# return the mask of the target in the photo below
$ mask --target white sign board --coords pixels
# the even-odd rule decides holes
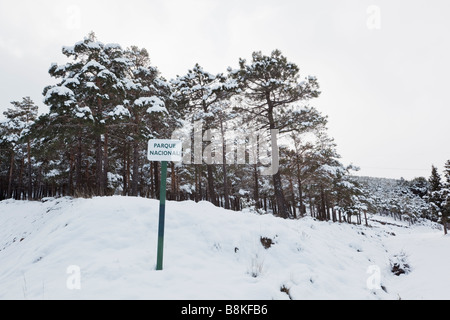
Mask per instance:
[[[182,142],[178,140],[150,140],[148,147],[148,160],[161,162],[163,161],[182,162]]]

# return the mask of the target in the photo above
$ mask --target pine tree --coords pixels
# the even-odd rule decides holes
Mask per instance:
[[[299,81],[299,70],[298,66],[287,61],[280,51],[276,50],[269,56],[265,56],[260,52],[254,52],[251,63],[247,64],[246,60],[240,58],[240,68],[234,71],[230,69],[230,75],[241,85],[245,102],[245,106],[239,107],[240,111],[246,114],[248,119],[256,119],[260,124],[260,129],[283,131],[296,122],[291,120],[297,113],[288,112],[292,104],[303,101],[306,101],[319,96],[319,86],[315,77],[310,76],[303,81]],[[273,175],[273,182],[278,210],[278,214],[284,218],[289,218],[289,211],[284,194],[280,171]]]
[[[440,191],[442,187],[441,177],[439,173],[437,168],[434,166],[432,166],[432,172],[430,178],[429,177],[430,190],[431,194],[433,192]]]
[[[31,99],[30,97],[26,97],[19,101],[12,101],[13,108],[9,108],[4,113],[7,120],[2,125],[4,133],[3,140],[5,140],[9,143],[10,149],[10,168],[8,178],[8,185],[7,196],[12,197],[13,180],[14,166],[14,162],[18,160],[20,164],[17,198],[26,198],[31,199],[33,191],[32,184],[32,170],[31,139],[29,135],[30,129],[37,117],[38,113],[38,108]],[[25,159],[27,164],[27,191],[25,196],[25,189],[23,180],[25,168]]]
[[[230,201],[230,192],[228,163],[227,146],[233,142],[228,140],[227,135],[227,131],[233,128],[233,122],[238,116],[233,111],[231,107],[231,102],[227,99],[228,100],[223,99],[223,100],[217,102],[211,106],[211,111],[214,115],[214,117],[212,125],[217,128],[217,132],[220,137],[218,142],[221,144],[221,150],[216,150],[217,153],[221,155],[223,182],[222,186],[223,198],[223,206],[226,210],[231,208]],[[255,196],[255,201],[257,198]],[[229,93],[231,94],[231,90]]]
[[[448,160],[444,166],[444,175],[446,180],[445,183],[445,187],[448,188],[450,187],[450,160]]]
[[[422,177],[418,177],[409,182],[409,188],[413,194],[417,195],[422,198],[424,198],[428,193],[429,184],[426,178]]]
[[[96,39],[95,34],[92,33],[82,41],[77,43],[72,47],[63,47],[63,54],[74,60],[61,66],[53,64],[49,71],[50,75],[61,80],[57,85],[44,88],[44,102],[50,106],[50,112],[66,134],[73,135],[75,129],[80,140],[88,138],[82,136],[84,132],[92,133],[93,144],[95,145],[95,194],[104,196],[106,186],[108,162],[108,133],[107,126],[108,114],[114,110],[114,106],[118,104],[115,97],[123,88],[116,73],[120,73],[126,64],[121,58],[120,47],[116,45],[104,45]],[[123,68],[119,68],[121,64]]]
[[[65,157],[67,161],[61,161],[61,172],[69,172],[68,182],[70,191],[75,182],[75,193],[83,195],[103,195],[118,192],[135,196],[146,193],[149,184],[152,196],[157,196],[158,178],[157,163],[150,164],[148,169],[145,159],[146,142],[151,138],[169,138],[171,131],[177,124],[177,110],[171,98],[171,87],[160,75],[156,67],[151,66],[148,52],[135,46],[124,50],[117,44],[104,44],[96,39],[95,33],[91,33],[73,46],[63,47],[62,53],[71,60],[63,65],[52,64],[49,72],[51,76],[59,80],[58,84],[44,88],[44,102],[50,106],[50,113],[39,120],[39,137],[52,144],[59,151],[47,157]],[[174,107],[170,115],[167,106]]]
[[[444,227],[444,232],[446,236],[448,232],[448,226],[447,224],[449,220],[450,216],[450,160],[448,161],[447,161],[444,167],[444,172],[445,182],[443,183],[443,187],[441,191],[442,201],[442,220]]]
[[[185,114],[191,123],[198,121],[202,121],[204,130],[209,131],[214,128],[215,120],[214,109],[220,112],[220,108],[217,108],[217,104],[228,98],[231,91],[236,88],[235,81],[229,82],[223,74],[212,74],[206,71],[197,63],[192,70],[189,70],[187,74],[183,76],[179,76],[171,82],[174,88],[175,95],[180,102],[185,108]],[[207,163],[207,200],[218,206],[218,200],[214,180],[214,167],[212,163]],[[199,173],[199,180],[201,180],[201,165],[197,164],[196,168]],[[195,162],[203,162],[203,159],[197,159],[200,157],[196,156]],[[205,141],[210,141],[210,137],[206,137]],[[197,190],[201,192],[201,187]]]
[[[446,220],[443,208],[444,201],[442,192],[443,190],[443,186],[441,181],[441,177],[436,167],[432,165],[432,172],[429,181],[430,186],[429,191],[429,202],[431,207],[431,211],[433,215],[439,217],[444,226],[444,231],[447,235]]]
[[[129,62],[127,74],[124,85],[126,94],[123,100],[123,105],[126,111],[126,117],[125,121],[129,126],[131,130],[127,130],[127,135],[132,141],[132,163],[131,196],[138,196],[139,182],[141,180],[142,152],[146,147],[146,142],[152,138],[169,138],[167,127],[176,127],[176,121],[173,115],[168,115],[168,109],[165,107],[170,104],[171,88],[169,84],[160,76],[158,69],[150,65],[150,58],[146,49],[140,49],[135,46],[133,46],[125,51],[125,56]],[[164,124],[160,119],[164,117]],[[155,162],[152,167],[157,167]]]

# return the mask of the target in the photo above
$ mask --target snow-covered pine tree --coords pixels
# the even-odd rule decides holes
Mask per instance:
[[[170,98],[171,94],[171,87],[160,75],[159,70],[155,67],[151,66],[149,54],[147,50],[133,46],[125,51],[125,56],[129,62],[129,66],[124,84],[126,94],[123,101],[124,110],[128,119],[129,130],[127,130],[127,140],[131,140],[132,152],[132,163],[131,196],[139,196],[139,183],[142,179],[142,175],[141,168],[143,164],[142,158],[143,158],[142,152],[146,147],[146,143],[149,139],[156,138],[170,138],[171,130],[177,126],[175,114],[169,114],[166,106],[172,103]],[[158,184],[158,176],[157,163],[152,163],[154,177],[152,189],[155,197],[160,193],[157,192]],[[161,121],[163,116],[164,121]],[[175,110],[175,108],[169,108]]]
[[[444,166],[444,172],[445,182],[444,182],[446,187],[449,187],[450,185],[450,160],[448,160]]]
[[[225,98],[213,104],[210,108],[214,117],[212,125],[215,127],[220,138],[219,144],[221,144],[222,166],[222,171],[221,173],[223,181],[222,188],[218,187],[223,195],[223,206],[226,210],[231,208],[230,199],[230,193],[231,187],[229,183],[228,156],[227,151],[228,145],[233,143],[227,135],[227,131],[232,131],[235,124],[234,120],[238,118],[237,114],[233,112],[232,104],[229,98],[225,99]],[[233,92],[229,89],[228,94],[232,95]]]
[[[257,119],[261,125],[261,129],[271,130],[276,129],[281,131],[290,125],[293,114],[286,115],[288,108],[294,103],[302,101],[307,101],[320,95],[318,82],[316,78],[311,76],[307,77],[304,81],[299,81],[300,75],[298,66],[293,63],[288,62],[279,50],[274,50],[270,56],[266,56],[259,52],[254,52],[250,63],[243,59],[240,59],[240,68],[236,70],[229,69],[230,75],[240,84],[243,91],[243,96],[245,100],[245,104],[241,106],[239,111],[247,115],[248,119]],[[284,218],[289,218],[289,211],[284,194],[280,171],[272,176],[278,210],[278,214]]]
[[[442,203],[442,220],[444,227],[444,232],[446,236],[448,232],[448,222],[450,219],[450,160],[448,160],[445,165],[444,168],[444,173],[445,181],[443,182],[443,186],[441,191]]]
[[[318,135],[316,145],[316,150],[315,159],[317,167],[314,171],[314,176],[312,186],[316,191],[316,205],[318,213],[318,218],[322,220],[330,220],[332,207],[331,202],[331,196],[333,183],[337,184],[347,172],[343,165],[339,162],[340,156],[336,150],[336,145],[333,139],[327,135],[326,131],[321,131]],[[350,209],[351,204],[347,207],[345,207],[349,218],[351,215]]]
[[[439,175],[438,169],[434,166],[432,166],[432,171],[429,180],[430,187],[429,188],[429,195],[428,197],[431,208],[432,215],[439,217],[440,221],[444,224],[444,230],[446,234],[447,232],[446,226],[444,222],[445,219],[443,213],[443,204],[444,200],[443,198],[442,191],[443,187],[440,174]]]
[[[7,120],[1,124],[3,134],[1,139],[5,142],[3,145],[8,145],[10,154],[10,167],[8,177],[7,197],[13,197],[14,164],[15,160],[19,162],[19,180],[15,194],[15,198],[20,199],[32,199],[33,195],[32,176],[32,163],[30,129],[34,123],[38,115],[38,108],[30,97],[25,97],[20,101],[14,101],[10,103],[14,106],[3,113]],[[25,184],[23,180],[25,174],[27,177],[27,185],[25,193]]]
[[[302,216],[306,214],[305,196],[304,195],[305,188],[311,179],[313,175],[315,165],[314,156],[314,145],[310,142],[302,142],[299,136],[293,133],[291,137],[294,142],[294,149],[292,150],[291,165],[291,171],[295,176],[297,184],[298,195],[298,199],[300,215]]]
[[[170,82],[174,88],[174,95],[186,109],[184,113],[187,119],[192,123],[198,121],[202,121],[204,130],[211,130],[214,126],[215,113],[212,111],[217,110],[217,103],[229,98],[230,93],[237,87],[236,81],[230,81],[222,74],[212,74],[206,71],[197,63],[192,70],[189,70],[187,74],[183,76],[179,76]],[[214,166],[211,164],[207,164],[207,200],[218,206],[218,200],[214,183]],[[201,165],[197,165],[199,176],[199,181],[201,181]],[[203,161],[203,159],[196,159],[195,162]],[[201,185],[196,191],[201,192]]]
[[[110,126],[115,124],[115,116],[119,113],[125,94],[124,80],[130,63],[124,56],[122,48],[117,44],[104,44],[98,41],[94,33],[90,33],[85,39],[70,47],[63,47],[62,53],[72,60],[61,67],[53,63],[49,71],[51,76],[61,80],[57,85],[47,87],[44,91],[44,102],[50,106],[50,118],[53,124],[61,127],[61,131],[78,138],[78,145],[77,156],[78,160],[82,157],[83,144],[87,142],[95,146],[95,163],[91,164],[95,173],[95,183],[93,188],[96,195],[105,195],[108,184],[109,158],[109,144]],[[81,170],[79,161],[77,161],[77,179],[81,179],[79,174]],[[77,181],[77,187],[81,186],[81,181]]]
[[[414,194],[422,198],[424,198],[428,193],[429,183],[426,178],[422,177],[418,177],[413,179],[413,180],[409,182],[409,188],[413,194]]]

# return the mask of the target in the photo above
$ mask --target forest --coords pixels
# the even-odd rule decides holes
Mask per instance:
[[[225,66],[223,73],[211,74],[198,65],[172,80],[165,79],[151,62],[147,49],[134,46],[124,49],[118,44],[102,44],[92,32],[83,40],[61,49],[67,60],[64,65],[52,64],[47,72],[58,82],[43,89],[43,101],[50,111],[39,115],[38,106],[28,96],[13,102],[5,113],[6,120],[0,123],[0,199],[37,200],[47,197],[87,197],[117,195],[158,199],[160,183],[160,163],[147,161],[147,144],[150,139],[170,139],[176,130],[185,130],[192,141],[200,138],[202,150],[213,155],[221,155],[224,161],[211,161],[195,151],[191,157],[205,161],[169,164],[167,198],[176,201],[208,201],[218,206],[237,211],[248,208],[259,214],[269,213],[287,219],[297,219],[307,214],[320,220],[362,223],[367,212],[390,215],[413,222],[423,217],[445,224],[450,213],[450,159],[446,165],[443,179],[434,166],[430,178],[418,178],[411,181],[388,181],[353,176],[357,166],[342,164],[333,138],[327,132],[327,117],[311,105],[321,94],[318,78],[301,74],[299,66],[291,62],[277,49],[267,56],[260,52],[253,52],[251,60],[240,59],[234,68]],[[228,161],[226,151],[251,142],[245,134],[257,130],[262,137],[276,130],[278,134],[279,166],[272,175],[263,174],[266,165],[261,154],[244,153],[244,161]],[[201,126],[200,132],[190,131],[199,122]]]

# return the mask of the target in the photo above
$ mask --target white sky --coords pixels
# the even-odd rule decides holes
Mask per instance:
[[[0,113],[10,106],[9,102],[29,95],[45,111],[41,95],[44,87],[55,82],[46,72],[52,62],[65,62],[61,47],[82,40],[91,30],[95,31],[100,41],[118,43],[124,47],[134,45],[147,48],[153,62],[168,79],[185,73],[198,62],[210,73],[225,72],[228,66],[237,67],[239,57],[250,58],[253,51],[261,50],[267,55],[276,47],[300,67],[304,76],[311,74],[318,77],[323,92],[322,97],[310,103],[329,116],[330,133],[335,139],[344,163],[353,163],[361,167],[361,175],[410,179],[419,176],[430,176],[432,163],[441,168],[450,157],[450,106],[448,100],[450,65],[450,18],[450,2],[443,0],[388,1],[384,0],[320,0],[316,1],[284,0],[273,1],[257,0],[130,0],[126,1],[98,0],[83,1],[45,0],[0,0]],[[369,30],[368,22],[379,22],[380,29]],[[379,21],[371,6],[380,9]]]

